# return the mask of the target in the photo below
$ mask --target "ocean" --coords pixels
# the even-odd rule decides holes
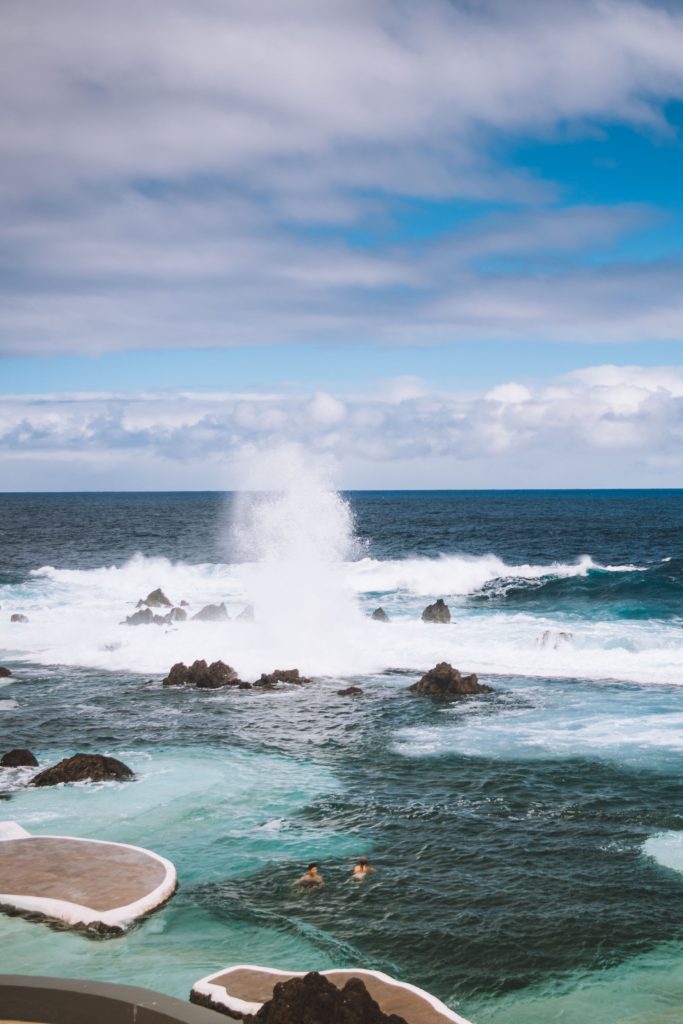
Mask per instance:
[[[10,494],[0,496],[0,662],[15,673],[0,687],[0,751],[27,745],[45,766],[77,750],[113,754],[135,769],[136,781],[31,790],[23,786],[31,770],[4,770],[0,776],[1,815],[35,832],[108,838],[150,847],[176,863],[181,887],[172,902],[119,939],[101,941],[0,915],[2,970],[127,982],[186,997],[193,981],[232,962],[257,963],[298,970],[357,965],[376,968],[429,990],[476,1024],[672,1024],[683,1016],[683,491],[388,492],[337,493],[314,475],[305,473],[273,495],[208,493]],[[164,689],[160,681],[174,662],[222,658],[248,680],[277,668],[297,667],[314,682],[269,693]],[[446,704],[414,696],[407,687],[442,659],[492,685],[493,694]],[[207,603],[225,602],[229,621],[126,626],[138,600],[157,587],[193,613]],[[327,881],[321,892],[301,895],[289,885],[315,859]],[[422,623],[421,609],[442,596],[453,614],[449,625]],[[360,854],[367,854],[377,870],[363,885],[348,884],[351,867]],[[362,698],[339,697],[336,691],[353,683],[364,689]],[[373,622],[368,614],[381,605],[391,622]],[[250,604],[256,612],[253,623],[236,618]],[[28,616],[28,624],[10,623],[14,612]]]

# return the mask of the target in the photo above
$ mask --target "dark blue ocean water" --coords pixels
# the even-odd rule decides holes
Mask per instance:
[[[395,621],[375,635],[394,657],[381,671],[330,671],[309,688],[254,699],[231,693],[199,694],[161,689],[146,666],[121,668],[129,636],[139,657],[183,638],[117,626],[123,594],[163,578],[178,589],[201,585],[236,602],[225,571],[237,558],[227,529],[233,496],[214,494],[1,495],[0,616],[22,606],[33,620],[22,634],[2,620],[0,662],[12,664],[18,679],[0,691],[0,749],[27,744],[46,762],[77,749],[104,749],[128,759],[143,777],[134,785],[34,793],[5,778],[5,812],[35,831],[112,836],[153,846],[177,861],[182,891],[169,907],[120,942],[137,955],[107,957],[90,941],[9,919],[0,921],[2,948],[12,948],[7,970],[30,969],[22,960],[36,957],[41,969],[154,984],[181,995],[193,979],[236,959],[293,967],[358,964],[380,968],[429,989],[476,1021],[583,1023],[589,991],[592,1020],[653,1022],[683,1001],[683,773],[683,491],[614,492],[377,492],[348,494],[358,543],[348,570],[364,609],[384,602]],[[445,706],[406,693],[424,659],[459,653],[496,689],[492,696]],[[289,882],[311,856],[321,861],[328,885],[312,899],[293,896]],[[444,595],[454,610],[454,627],[422,627],[417,613],[430,597]],[[349,863],[367,851],[378,871],[362,888],[347,884]],[[356,702],[336,696],[342,677],[361,683],[367,694]],[[566,648],[541,643],[544,631],[572,631]],[[110,629],[119,630],[124,648],[112,647]],[[431,576],[440,581],[431,595],[422,583]],[[53,575],[31,575],[45,565],[55,567]],[[51,628],[70,637],[62,649]]]

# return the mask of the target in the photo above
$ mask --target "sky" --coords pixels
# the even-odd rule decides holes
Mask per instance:
[[[59,0],[3,0],[0,54],[0,490],[222,489],[240,486],[244,464],[283,442],[333,463],[344,488],[683,487],[683,0],[253,0]]]

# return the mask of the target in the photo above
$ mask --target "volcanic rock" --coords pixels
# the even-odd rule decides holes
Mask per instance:
[[[389,622],[390,618],[381,606],[380,608],[375,609],[370,616],[372,620],[384,622]]]
[[[4,754],[0,760],[0,767],[4,768],[25,767],[38,767],[38,761],[29,749],[22,748],[14,749]]]
[[[3,666],[0,666],[0,678],[4,678],[11,677],[12,673],[9,669]]]
[[[11,615],[10,621],[13,623],[29,623],[29,617],[19,613],[15,613]]]
[[[153,624],[159,617],[149,608],[144,608],[126,617],[125,623],[131,626],[136,626],[142,624]]]
[[[181,662],[174,664],[167,675],[161,683],[165,686],[176,686],[185,685],[188,681],[187,677],[189,671],[188,666]]]
[[[450,623],[451,619],[450,611],[441,597],[436,602],[426,607],[422,613],[422,621],[433,623]]]
[[[267,688],[273,688],[279,683],[301,684],[311,682],[308,678],[301,676],[298,669],[284,670],[275,670],[270,674],[263,673],[258,680],[253,683],[254,687]]]
[[[442,662],[429,671],[417,682],[410,687],[410,691],[422,695],[444,698],[448,698],[474,694],[493,692],[491,687],[479,683],[475,673],[464,676],[447,662]]]
[[[363,688],[353,685],[347,688],[343,689],[337,691],[337,695],[342,696],[359,696],[364,694]]]
[[[73,756],[65,759],[39,773],[31,780],[30,785],[40,787],[87,780],[94,781],[101,781],[113,779],[125,780],[134,777],[132,770],[118,759],[102,755],[77,753]]]
[[[229,617],[224,603],[216,605],[208,605],[204,607],[192,617],[193,620],[200,621],[216,621],[227,620]]]
[[[139,603],[143,604],[149,607],[172,607],[172,603],[164,593],[160,587],[148,594],[148,596]]]
[[[255,1015],[243,1015],[244,1024],[406,1024],[405,1019],[395,1014],[385,1015],[370,994],[361,978],[350,978],[341,990],[317,972],[312,972],[302,977],[297,977],[275,984],[272,998],[263,1004]]]
[[[182,663],[174,664],[168,675],[163,681],[163,686],[190,685],[199,688],[213,689],[228,686],[239,686],[241,682],[233,668],[219,660],[209,665],[204,659],[196,661],[189,667]]]

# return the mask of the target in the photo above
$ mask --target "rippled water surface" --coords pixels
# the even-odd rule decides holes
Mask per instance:
[[[230,497],[216,495],[8,496],[1,498],[0,660],[16,673],[0,690],[0,749],[28,745],[45,765],[77,749],[113,753],[136,769],[136,781],[31,791],[24,770],[2,772],[3,814],[35,832],[92,836],[145,844],[175,861],[182,885],[173,902],[119,940],[97,941],[0,916],[4,969],[130,981],[183,996],[198,977],[236,960],[298,969],[363,964],[422,985],[476,1022],[669,1024],[683,1018],[683,704],[681,492],[610,494],[381,494],[348,496],[355,520],[354,550],[321,573],[304,551],[298,573],[290,557],[255,567],[231,549]],[[159,681],[173,660],[204,655],[230,661],[249,679],[289,656],[317,678],[308,686],[271,693],[165,690]],[[224,599],[232,621],[175,629],[119,625],[139,597],[157,585],[195,606]],[[406,687],[441,657],[479,674],[496,692],[447,706],[413,696]],[[327,884],[320,893],[298,894],[290,884],[310,859],[318,859]],[[436,596],[445,596],[455,619],[444,627],[420,623],[419,611]],[[270,598],[268,623],[233,620],[254,593]],[[349,880],[353,859],[366,852],[378,870],[362,885]],[[368,622],[363,614],[380,603],[391,613],[389,625]],[[360,699],[341,698],[335,691],[352,681],[364,687]],[[8,624],[14,609],[29,614],[28,626]]]

